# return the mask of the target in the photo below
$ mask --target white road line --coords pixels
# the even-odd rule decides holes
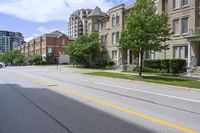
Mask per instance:
[[[161,96],[172,98],[177,99],[188,101],[193,102],[200,103],[200,101],[192,99],[179,97],[177,96],[173,96],[165,94],[157,93],[148,91],[135,89],[127,87],[122,86],[112,85],[104,83],[98,82],[92,82],[94,83],[107,86],[121,88],[128,90],[130,90],[140,92],[151,94]]]

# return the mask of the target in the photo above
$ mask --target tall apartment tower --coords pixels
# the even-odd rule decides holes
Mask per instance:
[[[82,10],[78,10],[72,13],[69,18],[68,27],[68,35],[73,38],[75,39],[79,37],[81,35],[83,35],[87,33],[88,32],[87,29],[87,16],[93,11],[90,9],[80,9]]]
[[[24,38],[22,34],[18,32],[2,31],[0,31],[0,54],[4,54],[2,53],[8,52],[21,45],[24,43]]]

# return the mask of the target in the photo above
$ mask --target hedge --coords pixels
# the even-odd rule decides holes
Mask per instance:
[[[186,71],[186,60],[182,59],[165,59],[163,60],[144,60],[144,68],[148,68],[147,69],[149,68],[153,70],[159,70],[157,71],[161,70],[160,71],[166,70],[167,73],[171,72],[172,73],[182,73]]]

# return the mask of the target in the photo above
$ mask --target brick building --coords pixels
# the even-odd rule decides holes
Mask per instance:
[[[45,60],[48,54],[54,54],[60,53],[61,57],[59,57],[64,59],[62,60],[66,60],[63,58],[70,58],[68,57],[67,57],[67,53],[65,53],[65,48],[73,39],[69,37],[63,33],[59,31],[53,31],[55,32],[48,33],[33,39],[26,43],[16,48],[17,49],[21,51],[26,57],[31,57],[35,55],[41,55],[43,58]],[[70,63],[68,62],[64,62],[61,60],[60,59],[60,63]]]

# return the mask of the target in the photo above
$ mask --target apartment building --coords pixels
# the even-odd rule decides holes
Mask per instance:
[[[2,31],[0,31],[0,54],[2,54],[6,52],[8,52],[14,49],[14,48],[19,46],[23,44],[24,42],[24,38],[22,34],[18,32]]]
[[[166,58],[170,59],[175,58],[179,58],[186,59],[188,62],[188,66],[191,67],[200,66],[200,41],[198,41],[197,36],[197,30],[199,26],[200,28],[200,0],[158,0],[158,13],[165,12],[169,17],[169,23],[174,34],[171,36],[171,40],[166,42],[166,44],[169,44],[169,50],[164,51],[155,53],[155,56],[150,56],[156,59],[166,59]]]
[[[68,27],[68,34],[71,38],[72,37],[76,39],[77,38],[81,35],[85,35],[87,32],[87,16],[93,11],[90,9],[80,9],[82,10],[78,10],[72,13],[69,18]]]
[[[61,57],[60,58],[60,63],[70,63],[68,62],[63,62],[63,61],[69,60],[69,56],[65,52],[65,46],[67,46],[73,39],[69,37],[63,33],[59,31],[53,31],[55,32],[48,33],[33,39],[26,43],[16,48],[17,49],[21,51],[26,57],[31,57],[35,55],[41,55],[43,58],[45,60],[48,54],[55,54],[59,53]]]
[[[111,60],[113,61],[119,66],[126,62],[130,65],[134,64],[136,62],[134,62],[136,57],[133,52],[133,50],[125,50],[119,47],[119,43],[120,37],[122,31],[125,27],[125,17],[133,6],[125,7],[124,3],[119,5],[114,7],[110,9],[109,9],[107,13],[102,12],[100,8],[98,7],[95,8],[88,16],[88,33],[90,34],[95,33],[99,35],[100,37],[101,42],[105,47],[103,58],[105,58],[105,60]]]

